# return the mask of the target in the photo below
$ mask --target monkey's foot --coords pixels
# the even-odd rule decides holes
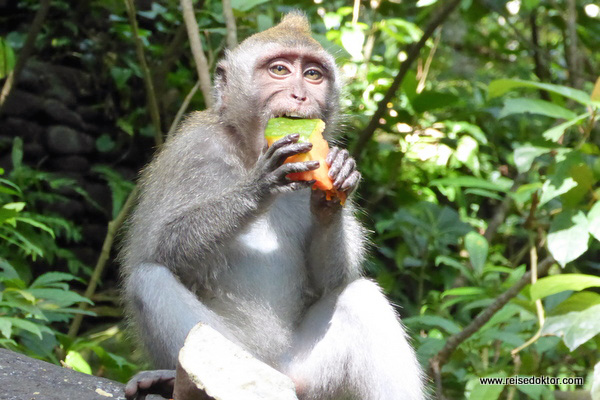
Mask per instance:
[[[152,394],[156,394],[169,399],[173,397],[174,384],[175,380],[175,370],[154,370],[152,371],[142,371],[130,379],[125,388],[125,396],[127,400],[145,400],[147,395]]]

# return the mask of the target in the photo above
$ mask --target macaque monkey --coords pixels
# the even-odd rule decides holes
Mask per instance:
[[[279,25],[254,35],[229,52],[216,68],[214,108],[191,114],[142,173],[139,202],[131,219],[122,255],[125,300],[129,314],[156,366],[164,370],[140,372],[126,387],[127,399],[143,399],[148,392],[171,396],[177,356],[190,329],[201,321],[294,380],[299,399],[399,400],[424,398],[420,367],[395,312],[375,282],[362,277],[366,233],[355,217],[350,198],[343,207],[337,199],[327,200],[321,190],[310,190],[313,182],[291,181],[285,175],[317,169],[319,161],[284,163],[287,157],[309,151],[313,144],[298,142],[299,135],[289,135],[267,147],[264,131],[269,118],[280,116],[323,119],[326,123],[325,136],[331,138],[339,119],[340,76],[334,60],[311,36],[309,23],[303,15],[296,12],[286,15]],[[347,151],[333,146],[326,159],[335,188],[352,194],[361,176]]]

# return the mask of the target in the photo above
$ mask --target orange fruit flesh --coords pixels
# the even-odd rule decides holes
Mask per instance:
[[[331,200],[336,197],[340,199],[341,204],[344,204],[347,196],[345,192],[336,190],[333,186],[333,182],[329,176],[329,167],[326,162],[326,158],[329,151],[329,147],[327,142],[322,135],[322,131],[324,128],[324,124],[322,124],[322,129],[315,129],[306,140],[301,137],[300,141],[307,141],[313,144],[312,149],[307,153],[298,154],[287,158],[285,163],[294,162],[319,161],[320,165],[316,170],[296,173],[287,174],[288,178],[295,181],[306,181],[315,180],[312,190],[324,190],[327,200]],[[266,136],[267,142],[269,146],[283,136]]]

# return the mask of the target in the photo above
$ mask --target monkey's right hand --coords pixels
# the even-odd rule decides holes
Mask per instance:
[[[300,134],[291,134],[273,143],[263,155],[258,160],[251,174],[254,187],[258,189],[260,197],[271,197],[276,194],[298,190],[311,187],[315,181],[293,181],[286,177],[291,173],[304,172],[315,170],[319,167],[319,161],[312,161],[284,163],[288,157],[310,151],[312,147],[312,143],[298,143]]]

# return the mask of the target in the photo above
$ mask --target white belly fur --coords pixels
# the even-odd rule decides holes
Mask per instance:
[[[232,242],[227,258],[229,269],[220,277],[216,295],[209,302],[211,307],[218,313],[227,317],[232,328],[243,327],[243,332],[238,330],[239,334],[245,336],[241,340],[251,352],[266,361],[273,361],[288,344],[292,329],[300,317],[304,309],[304,296],[307,286],[306,253],[312,218],[309,207],[310,192],[307,190],[279,196],[267,213],[262,215],[243,230]]]

